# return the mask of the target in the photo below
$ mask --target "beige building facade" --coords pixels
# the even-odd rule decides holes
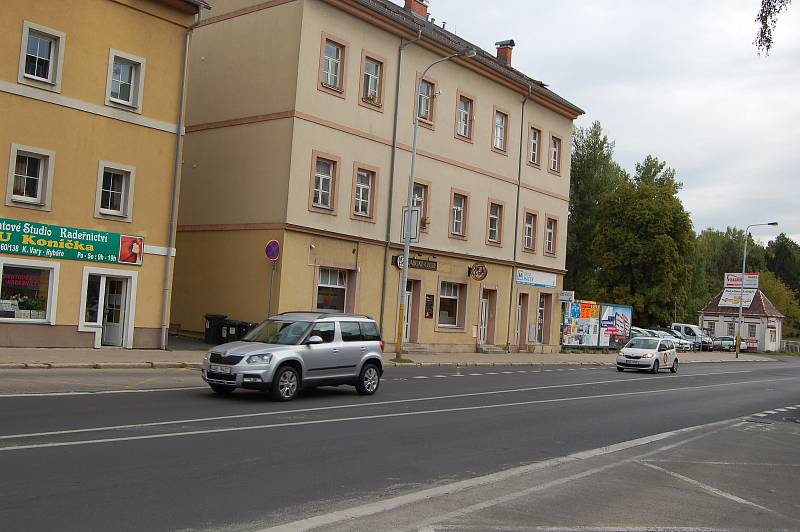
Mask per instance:
[[[12,0],[4,3],[0,26],[0,166],[3,170],[4,199],[0,205],[0,346],[51,347],[160,347],[168,316],[164,313],[171,275],[168,266],[174,248],[172,215],[176,178],[176,150],[180,149],[179,125],[189,29],[206,2],[194,0]]]
[[[264,2],[234,0],[216,3],[214,14],[197,28],[191,55],[187,131],[178,233],[172,325],[184,331],[203,331],[205,313],[219,313],[252,322],[282,311],[325,309],[364,313],[377,318],[387,343],[395,341],[400,297],[407,298],[407,325],[402,332],[408,345],[438,351],[472,351],[483,346],[546,351],[558,349],[558,297],[564,274],[572,122],[582,111],[510,66],[513,42],[500,43],[497,56],[480,50],[475,58],[457,57],[435,66],[419,88],[419,77],[428,64],[471,45],[428,20],[426,3],[410,0],[403,7],[384,0],[297,0]],[[412,214],[420,218],[419,242],[412,244],[408,286],[401,290],[397,256],[402,254],[401,222],[406,205],[411,163],[412,126],[416,112],[421,116]],[[272,309],[267,309],[272,263],[264,257],[264,245],[274,238],[283,246],[272,290]]]

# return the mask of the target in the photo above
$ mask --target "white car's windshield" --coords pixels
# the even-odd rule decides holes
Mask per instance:
[[[640,349],[655,349],[658,345],[659,341],[658,339],[637,337],[632,339],[628,343],[625,347],[627,348]]]
[[[259,325],[243,337],[243,341],[258,342],[271,344],[294,345],[299,343],[304,337],[311,325],[311,322],[299,321],[289,321],[267,320]]]

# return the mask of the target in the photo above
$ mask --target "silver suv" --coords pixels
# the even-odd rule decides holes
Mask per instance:
[[[268,391],[276,400],[288,401],[294,398],[302,387],[345,384],[354,385],[359,394],[370,395],[377,391],[383,370],[382,353],[384,345],[374,320],[364,315],[311,312],[281,313],[261,323],[240,340],[214,347],[205,355],[202,366],[202,376],[214,392],[228,395],[238,387]]]

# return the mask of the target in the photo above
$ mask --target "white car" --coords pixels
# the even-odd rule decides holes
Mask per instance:
[[[679,351],[693,351],[693,343],[676,335],[681,333],[675,331],[654,330],[655,334],[660,337],[663,338],[671,339],[675,345],[675,348]]]
[[[713,344],[714,348],[717,349],[726,350],[731,352],[735,352],[735,337],[731,336],[721,336],[714,339]],[[747,342],[741,339],[740,344],[740,351],[748,351]]]
[[[638,337],[631,339],[619,353],[616,363],[617,371],[621,372],[626,369],[647,370],[655,374],[661,369],[669,368],[672,373],[676,373],[678,366],[678,355],[673,340],[654,336],[649,337]]]

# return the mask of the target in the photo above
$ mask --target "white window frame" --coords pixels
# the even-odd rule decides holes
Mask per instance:
[[[560,172],[561,144],[561,139],[552,135],[551,137],[550,169],[552,171],[558,173]]]
[[[529,139],[530,145],[529,147],[530,151],[529,161],[531,164],[538,165],[539,163],[539,148],[541,140],[541,130],[531,126],[530,131]],[[536,140],[534,140],[534,132],[536,135]]]
[[[336,162],[322,157],[317,157],[314,164],[315,168],[314,179],[314,185],[312,199],[312,206],[317,208],[333,210],[334,181],[336,172]],[[321,160],[330,164],[330,174],[320,174],[317,166]],[[323,181],[328,179],[328,205],[321,203],[323,190]],[[316,201],[317,195],[321,201]]]
[[[534,250],[534,235],[535,217],[536,215],[530,212],[525,212],[524,217],[523,244],[523,248],[530,251]]]
[[[133,166],[102,160],[100,160],[98,166],[96,196],[94,216],[98,218],[129,222],[133,222],[133,202],[135,186],[135,178],[136,168]],[[122,173],[125,177],[122,205],[122,212],[117,212],[102,208],[102,189],[105,170],[115,171],[117,173]]]
[[[375,173],[371,171],[362,169],[357,169],[356,174],[354,208],[354,214],[358,216],[370,217],[372,205],[372,193],[375,177]],[[359,182],[359,178],[363,176],[367,177],[368,183],[365,185]]]
[[[552,218],[547,218],[546,222],[545,231],[545,253],[551,255],[555,255],[555,237],[557,229],[556,227],[557,221]]]
[[[367,55],[364,60],[364,78],[362,81],[362,92],[362,99],[375,105],[380,105],[382,99],[381,94],[382,90],[381,83],[383,63]],[[367,66],[369,62],[377,65],[377,74],[368,73]],[[370,95],[374,93],[374,99],[370,99]]]
[[[52,204],[53,177],[55,162],[55,152],[47,149],[12,143],[11,147],[7,183],[6,206],[50,211]],[[13,195],[13,189],[17,155],[41,158],[43,162],[40,166],[39,193],[36,199]]]
[[[433,109],[435,93],[435,85],[433,82],[423,79],[418,80],[417,95],[417,111],[419,119],[428,122],[433,122]],[[423,87],[430,87],[430,94],[421,92]],[[424,115],[422,113],[423,109],[426,111]]]
[[[458,108],[458,114],[459,118],[458,127],[458,134],[465,138],[471,138],[473,104],[473,100],[463,95],[459,95]],[[462,102],[467,102],[468,106],[466,110],[461,107]]]
[[[726,326],[727,335],[735,337],[736,332],[735,331],[735,323],[732,321],[726,323],[727,328]]]
[[[758,332],[758,325],[756,324],[750,323],[748,324],[747,325],[747,338],[757,338]],[[751,330],[754,331],[751,335]]]
[[[48,302],[45,319],[0,318],[0,323],[21,323],[44,324],[55,325],[56,321],[56,316],[60,269],[60,263],[56,262],[27,259],[20,259],[0,256],[0,288],[2,281],[2,275],[5,265],[24,268],[25,267],[51,270],[50,274],[48,292]]]
[[[141,57],[111,48],[109,51],[107,70],[107,80],[105,92],[105,101],[106,105],[139,113],[141,113],[142,109],[146,67],[146,60]],[[127,102],[123,100],[111,97],[113,73],[113,68],[115,59],[119,59],[125,62],[133,64],[134,68],[132,79],[131,100]]]
[[[496,150],[506,151],[506,137],[505,133],[507,127],[508,117],[505,113],[495,110],[494,129],[494,141],[493,146]],[[498,118],[502,118],[502,121],[499,123]]]
[[[439,296],[440,301],[439,308],[437,311],[436,326],[442,328],[459,328],[458,321],[459,323],[459,304],[461,285],[457,283],[449,281],[441,281],[440,285]],[[456,301],[455,324],[444,324],[439,321],[440,317],[441,299],[450,299]],[[455,287],[455,290],[445,290],[446,286]]]
[[[464,212],[466,208],[467,197],[462,194],[454,193],[451,206],[452,212],[452,217],[451,234],[458,236],[464,236]],[[462,202],[461,206],[457,206],[456,203],[457,198],[461,198]],[[456,228],[458,224],[458,231]]]
[[[502,205],[490,201],[488,215],[488,230],[487,239],[491,242],[496,243],[500,243],[501,239],[501,231]],[[497,213],[492,213],[493,209],[495,209]],[[492,236],[492,232],[494,232],[494,237]]]
[[[83,270],[82,276],[78,331],[95,333],[94,348],[100,348],[102,344],[103,321],[102,317],[105,295],[106,277],[124,278],[128,280],[127,286],[123,343],[122,347],[129,349],[133,347],[137,290],[138,282],[138,271],[86,266]],[[85,312],[88,281],[90,275],[97,275],[101,277],[98,307],[98,322],[93,323],[85,321]]]
[[[344,289],[344,298],[343,305],[344,311],[347,311],[348,295],[348,270],[340,268],[324,266],[320,266],[318,269],[318,278],[317,285],[315,289],[315,300],[318,301],[319,287],[327,288]],[[331,272],[336,272],[336,277],[335,282],[331,282]],[[327,271],[327,282],[323,282],[323,271]],[[340,280],[343,273],[344,278],[344,282],[340,284]]]
[[[66,33],[25,20],[23,24],[18,72],[18,82],[27,85],[54,92],[61,93],[61,85],[66,37]],[[28,40],[31,32],[49,38],[54,41],[50,60],[48,78],[44,79],[24,73]]]
[[[325,39],[323,47],[322,85],[337,90],[342,90],[342,64],[344,53],[344,46],[331,39]],[[338,59],[327,55],[327,48],[329,43],[335,47],[339,53]],[[335,82],[331,84],[330,80],[335,78]],[[335,73],[330,69],[335,66]]]

